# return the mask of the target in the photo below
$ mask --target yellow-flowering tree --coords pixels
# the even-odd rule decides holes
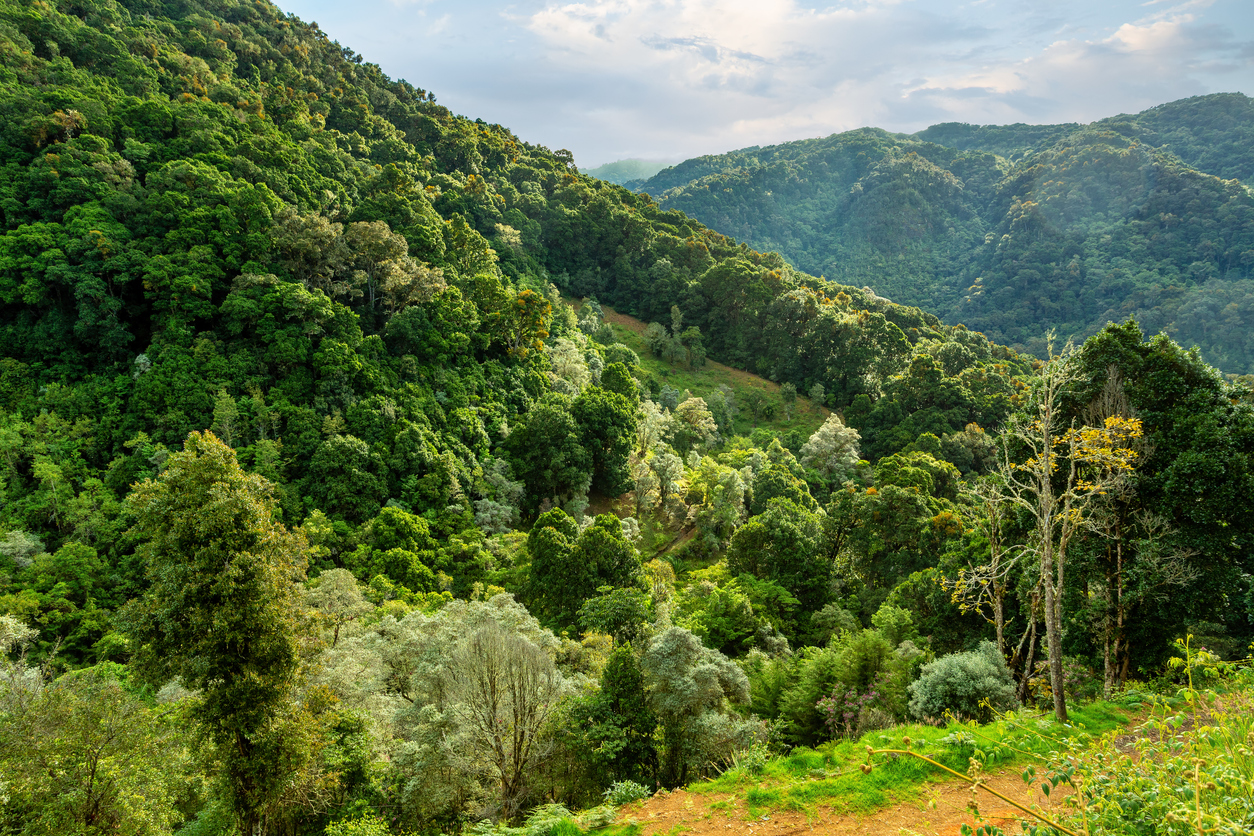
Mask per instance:
[[[1131,473],[1138,455],[1131,443],[1143,434],[1140,419],[1114,415],[1105,418],[1100,425],[1079,425],[1065,422],[1060,401],[1066,387],[1076,380],[1071,344],[1056,356],[1051,347],[1049,360],[1042,369],[1026,415],[1011,421],[1003,437],[1003,452],[998,482],[993,483],[993,502],[1022,508],[1034,525],[1024,553],[1038,558],[1049,656],[1050,678],[1056,718],[1067,721],[1062,665],[1062,621],[1061,600],[1065,585],[1068,549],[1075,536],[1087,527],[1097,501]],[[1012,449],[1027,453],[1022,462],[1012,461]]]

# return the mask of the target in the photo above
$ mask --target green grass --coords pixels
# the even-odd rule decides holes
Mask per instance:
[[[682,392],[686,389],[696,396],[703,397],[717,391],[722,384],[732,388],[739,410],[734,426],[735,434],[748,435],[755,427],[745,396],[753,389],[764,393],[775,408],[774,417],[761,419],[757,425],[780,435],[794,430],[808,437],[822,424],[829,412],[813,404],[802,394],[798,394],[791,419],[787,418],[778,385],[758,376],[711,361],[701,368],[689,369],[683,364],[674,364],[652,356],[641,333],[615,322],[610,324],[617,341],[629,347],[639,355],[643,374]]]
[[[713,780],[690,786],[689,791],[700,795],[733,794],[743,799],[748,815],[757,816],[779,810],[796,810],[813,815],[821,807],[837,813],[865,813],[891,804],[919,798],[929,782],[951,778],[946,772],[919,758],[879,751],[908,749],[958,771],[966,772],[972,758],[989,768],[1033,763],[1079,740],[1094,739],[1129,722],[1129,710],[1115,703],[1099,702],[1071,709],[1071,723],[1065,726],[1036,714],[1009,714],[985,725],[953,722],[944,727],[910,725],[869,733],[859,740],[832,742],[813,749],[803,748],[772,758],[758,776],[732,768]],[[863,773],[863,765],[872,763],[870,773]],[[878,752],[868,759],[868,746]]]

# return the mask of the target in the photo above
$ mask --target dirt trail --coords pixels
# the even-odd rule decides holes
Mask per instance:
[[[924,785],[922,797],[863,814],[839,814],[820,806],[811,817],[802,812],[780,811],[749,818],[742,802],[731,795],[713,793],[705,795],[680,790],[623,808],[619,821],[633,821],[641,827],[641,836],[732,836],[802,836],[852,836],[856,834],[883,834],[887,836],[959,836],[962,825],[996,824],[1008,833],[1017,832],[1021,812],[981,789],[975,799],[980,815],[978,821],[969,807],[973,799],[971,785],[955,780]],[[986,785],[1030,808],[1034,804],[1049,817],[1065,794],[1060,786],[1051,799],[1036,790],[1034,795],[1014,769],[989,772],[985,777]],[[711,809],[710,804],[729,801],[731,808]]]

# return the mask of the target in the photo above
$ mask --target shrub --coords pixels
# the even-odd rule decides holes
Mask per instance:
[[[579,833],[578,827],[573,823],[571,813],[563,804],[549,803],[534,808],[526,817],[522,829],[524,836],[566,836]]]
[[[765,743],[756,743],[748,748],[736,753],[732,760],[731,769],[738,770],[746,774],[756,776],[763,774],[770,756],[769,749]]]
[[[987,720],[990,711],[980,703],[985,700],[994,708],[1001,710],[1012,708],[1015,704],[1013,679],[1001,655],[991,642],[984,641],[977,650],[946,655],[924,666],[921,677],[909,687],[910,694],[909,711],[917,718],[940,717],[948,710],[965,717]]]
[[[614,805],[621,805],[648,798],[651,794],[648,788],[641,784],[630,780],[614,782],[604,793],[604,797],[607,803]]]
[[[857,700],[874,688],[876,707],[891,713],[905,707],[905,684],[908,680],[909,658],[895,653],[885,638],[876,630],[862,630],[856,633],[843,633],[829,646],[823,649],[807,648],[798,655],[796,678],[778,697],[779,713],[785,736],[790,742],[800,745],[813,745],[833,731],[839,730],[843,735],[852,732],[842,726],[834,728],[827,722],[830,715],[819,703],[836,692],[842,696],[851,691]],[[836,713],[843,715],[848,707],[842,702]],[[857,717],[864,703],[860,702],[852,712]]]
[[[354,819],[333,823],[327,826],[324,832],[324,836],[389,836],[390,832],[385,821],[377,816],[364,815]]]

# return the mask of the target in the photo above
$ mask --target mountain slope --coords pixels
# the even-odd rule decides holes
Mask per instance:
[[[1208,360],[1233,373],[1254,370],[1254,349],[1244,337],[1254,319],[1254,202],[1249,187],[1232,178],[1250,176],[1254,107],[1245,95],[1223,94],[1168,104],[1132,117],[1115,117],[1092,125],[1004,126],[937,125],[910,137],[872,129],[695,159],[662,172],[645,184],[644,191],[718,229],[764,248],[777,249],[801,269],[843,283],[866,285],[899,302],[919,305],[1017,347],[1039,352],[1048,327],[1079,338],[1093,333],[1106,322],[1134,316],[1149,330],[1164,330],[1183,343],[1199,345]]]
[[[43,3],[2,0],[0,9],[0,405],[8,463],[0,524],[39,535],[50,548],[77,537],[107,552],[124,591],[140,581],[124,567],[134,546],[117,538],[121,499],[192,432],[210,428],[228,438],[244,464],[277,484],[289,519],[299,521],[318,509],[352,526],[365,523],[390,501],[424,516],[438,541],[476,529],[477,504],[507,497],[496,466],[511,461],[521,480],[527,452],[507,443],[542,400],[571,422],[572,401],[595,375],[557,381],[559,338],[575,344],[589,370],[633,355],[587,341],[557,293],[595,297],[647,322],[682,322],[684,339],[719,360],[809,392],[821,384],[827,404],[840,409],[863,395],[885,405],[866,441],[877,454],[911,442],[924,430],[943,436],[976,421],[993,428],[1005,415],[1025,360],[977,335],[862,290],[824,284],[642,195],[578,174],[569,153],[528,144],[499,126],[455,116],[421,89],[392,79],[318,30],[263,2],[158,3],[151,0]],[[538,466],[518,512],[592,488],[611,495],[623,491],[621,471],[581,465],[554,474]],[[925,355],[944,357],[945,410],[897,405],[893,381]],[[572,462],[585,462],[595,441],[570,434]],[[660,385],[635,367],[640,386]]]

